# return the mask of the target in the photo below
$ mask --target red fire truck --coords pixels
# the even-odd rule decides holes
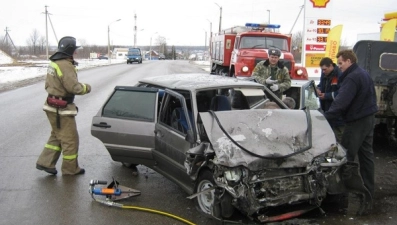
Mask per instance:
[[[238,26],[223,30],[221,33],[211,38],[211,74],[216,74],[234,77],[250,77],[257,63],[268,58],[268,53],[267,51],[270,47],[274,47],[280,49],[282,53],[281,58],[288,69],[292,80],[308,80],[308,76],[306,68],[295,65],[295,61],[293,56],[291,53],[291,36],[279,33],[278,30],[281,25],[248,23],[244,26]]]

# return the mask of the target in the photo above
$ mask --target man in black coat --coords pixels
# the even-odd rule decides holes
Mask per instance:
[[[360,165],[360,172],[365,186],[373,196],[374,192],[374,169],[373,136],[373,132],[375,120],[375,114],[378,110],[376,102],[376,95],[373,81],[368,73],[357,65],[357,58],[355,54],[352,50],[344,50],[337,53],[338,65],[342,72],[340,79],[340,87],[339,92],[328,111],[324,115],[328,120],[332,120],[341,116],[346,123],[342,138],[341,144],[347,149],[347,157],[348,161],[354,161],[357,154]]]

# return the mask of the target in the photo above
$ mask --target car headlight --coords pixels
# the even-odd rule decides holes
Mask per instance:
[[[248,72],[249,70],[250,69],[246,66],[243,66],[241,70],[243,71],[241,72]]]
[[[230,182],[236,182],[240,181],[242,174],[243,174],[241,169],[239,168],[233,168],[230,170],[228,170],[224,172],[224,175],[227,181]]]
[[[296,74],[300,76],[303,75],[303,70],[302,69],[298,69],[296,72]]]

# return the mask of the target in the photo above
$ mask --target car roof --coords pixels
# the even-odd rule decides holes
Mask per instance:
[[[232,87],[244,87],[263,88],[263,85],[256,83],[252,81],[247,81],[235,78],[227,77],[216,75],[212,75],[200,73],[193,73],[191,74],[178,74],[166,75],[154,77],[145,78],[139,81],[140,83],[153,84],[151,85],[159,86],[171,89],[184,89],[188,90],[207,89],[213,88]]]

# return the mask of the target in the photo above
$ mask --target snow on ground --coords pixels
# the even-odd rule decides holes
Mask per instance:
[[[0,64],[8,64],[13,62],[13,59],[7,55],[7,54],[0,50]]]
[[[30,64],[32,66],[1,66],[6,65],[12,63],[12,58],[10,62],[8,55],[4,57],[0,54],[0,84],[3,83],[14,82],[18,81],[46,75],[47,68],[50,61],[43,60],[39,61],[34,61],[30,60],[24,61],[20,61],[18,62]],[[88,59],[75,59],[79,64],[77,67],[78,70],[101,66],[109,65],[108,60]],[[111,64],[125,63],[125,60],[120,60],[112,59]]]
[[[13,59],[8,56],[0,51],[0,83],[10,83],[46,75],[47,68],[50,61],[42,60],[34,60],[18,61],[32,66],[7,66],[13,62]],[[88,59],[75,59],[79,64],[77,68],[78,70],[90,68],[94,67],[110,65],[109,64],[108,60]],[[209,61],[191,61],[195,64],[207,71],[209,71]],[[111,64],[125,63],[125,60],[121,59],[112,59]]]

